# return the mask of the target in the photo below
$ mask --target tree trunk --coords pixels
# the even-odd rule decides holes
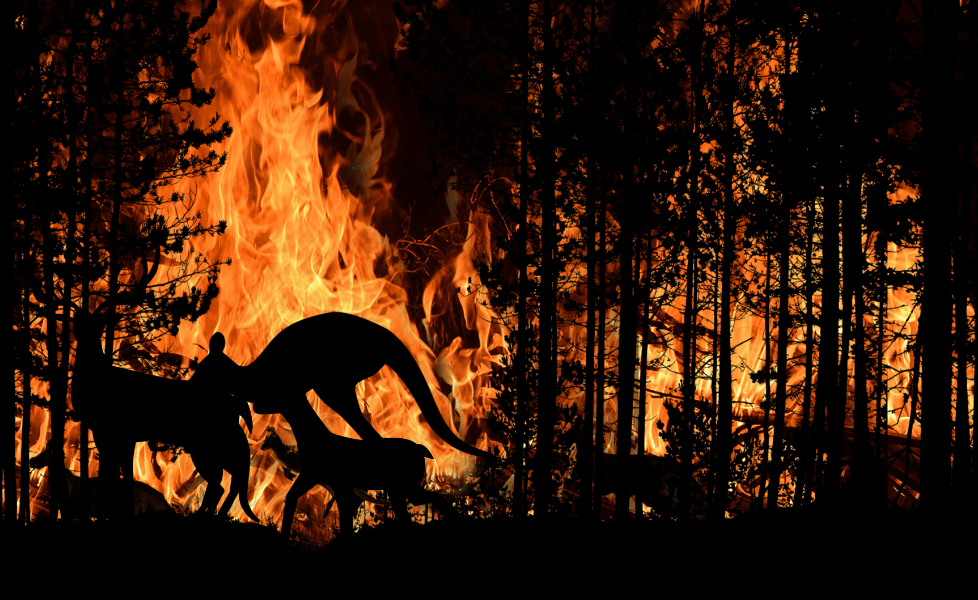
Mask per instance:
[[[520,165],[520,196],[518,241],[521,261],[519,268],[519,282],[517,364],[524,365],[529,364],[528,350],[531,340],[527,310],[527,300],[531,292],[527,269],[529,261],[528,240],[529,214],[528,198],[531,189],[528,154],[531,138],[531,128],[529,119],[528,92],[530,77],[530,60],[525,58],[522,67]],[[530,392],[526,372],[518,373],[515,413],[515,424],[514,435],[511,442],[513,449],[514,467],[513,510],[517,517],[526,517],[526,491],[524,486],[525,470],[525,436],[526,408]],[[521,6],[521,20],[528,28],[523,40],[525,48],[524,57],[529,56],[530,25],[529,4],[524,2]]]
[[[552,7],[548,0],[542,3],[543,10],[542,21],[543,56],[542,111],[540,130],[539,151],[537,157],[540,186],[538,191],[541,205],[541,274],[539,298],[540,314],[539,355],[538,436],[534,474],[535,496],[534,515],[545,516],[549,514],[552,492],[553,433],[555,429],[556,399],[556,366],[552,360],[555,338],[555,297],[554,292],[556,276],[553,254],[556,243],[554,150],[552,121],[554,117],[555,101],[553,85],[553,76],[555,53],[555,42],[551,23]]]
[[[616,445],[616,497],[615,520],[625,522],[629,517],[630,485],[629,458],[631,454],[633,414],[635,387],[636,334],[638,305],[636,301],[634,257],[635,217],[633,198],[635,185],[635,175],[634,154],[623,150],[629,147],[628,140],[637,140],[637,128],[636,115],[638,109],[636,79],[637,74],[630,71],[638,57],[634,27],[638,24],[638,13],[631,5],[623,15],[632,22],[626,24],[627,31],[624,51],[625,73],[624,92],[624,135],[625,145],[621,154],[621,193],[618,204],[618,215],[620,227],[619,247],[619,285],[621,292],[621,301],[618,360],[618,415]]]
[[[585,200],[585,214],[587,245],[586,257],[587,265],[587,320],[586,325],[587,333],[585,367],[585,388],[583,430],[580,439],[584,445],[576,450],[581,460],[578,515],[584,520],[592,515],[594,474],[594,463],[595,447],[593,433],[595,425],[595,366],[596,320],[595,315],[597,287],[596,280],[596,244],[598,236],[595,207],[597,203],[595,179],[597,172],[594,156],[598,128],[597,109],[593,91],[594,71],[594,0],[588,3],[588,25],[587,78],[593,84],[588,87],[588,113],[591,117],[587,124]]]
[[[23,333],[25,339],[23,347],[27,364],[24,365],[23,374],[23,413],[21,425],[20,484],[20,505],[18,519],[21,525],[31,521],[30,506],[30,473],[29,458],[32,396],[31,391],[31,373],[30,362],[31,358],[29,333],[30,321],[30,292],[26,285],[26,278],[23,292],[23,321],[25,329]]]
[[[647,240],[646,271],[645,286],[641,289],[640,296],[644,298],[643,315],[643,332],[641,341],[640,362],[640,389],[638,409],[638,430],[637,463],[641,464],[645,456],[647,412],[647,401],[648,353],[649,335],[651,331],[649,324],[652,289],[651,283],[652,237],[651,229],[649,228]],[[637,515],[642,516],[644,512],[640,485],[635,485],[635,506]]]
[[[595,521],[601,521],[602,496],[600,488],[604,475],[603,457],[605,443],[604,428],[604,415],[606,344],[606,314],[605,299],[607,282],[606,223],[606,210],[604,194],[607,190],[602,190],[598,198],[597,216],[598,220],[599,244],[597,259],[599,270],[598,292],[596,300],[598,313],[597,370],[595,409],[596,426],[594,452],[594,489],[593,516]]]
[[[824,181],[822,256],[822,295],[820,328],[823,333],[819,349],[819,369],[816,401],[825,409],[825,423],[827,427],[824,452],[827,456],[827,462],[817,494],[827,505],[834,505],[839,487],[845,411],[845,393],[839,390],[839,339],[834,332],[838,331],[840,290],[839,262],[839,216],[843,174],[838,156],[838,145],[844,132],[842,120],[836,113],[839,109],[838,97],[844,91],[839,91],[830,96],[831,105],[828,109],[831,126],[823,135],[822,152],[829,157],[820,178]],[[838,17],[830,11],[818,17],[820,30],[825,47],[823,74],[832,76],[840,66],[841,59],[835,56],[834,47],[843,45],[839,37]],[[843,355],[847,355],[847,349],[843,346]],[[820,416],[816,409],[816,420]]]
[[[728,501],[728,487],[730,479],[730,455],[732,451],[732,398],[731,293],[732,264],[734,259],[734,237],[737,226],[736,208],[733,193],[733,182],[735,173],[734,152],[736,125],[733,112],[735,99],[736,77],[734,47],[736,41],[732,19],[728,29],[730,39],[725,59],[727,72],[726,97],[723,102],[724,142],[722,233],[723,238],[720,267],[720,279],[721,285],[719,305],[720,310],[719,360],[718,393],[716,426],[717,436],[715,444],[716,468],[714,518],[724,519]]]
[[[974,33],[970,31],[965,51],[963,79],[966,83],[963,93],[956,98],[960,113],[960,122],[968,125],[962,128],[962,159],[960,163],[958,230],[954,248],[955,322],[957,353],[957,385],[955,405],[955,431],[954,438],[953,487],[958,511],[967,511],[974,502],[974,481],[973,477],[974,451],[969,423],[968,336],[968,322],[967,311],[969,294],[974,305],[974,280],[972,271],[974,264],[972,233],[977,227],[973,222],[972,204],[977,199],[973,191],[973,142],[978,136],[975,124],[976,116],[973,100],[978,92],[974,70],[976,47]]]
[[[951,470],[951,363],[953,304],[951,296],[951,249],[949,233],[955,229],[951,220],[954,213],[956,180],[947,173],[955,163],[952,113],[949,106],[954,94],[954,45],[958,4],[952,0],[935,0],[924,4],[924,43],[926,79],[922,95],[924,154],[921,197],[928,205],[923,224],[925,296],[928,327],[920,329],[927,352],[924,370],[928,376],[924,388],[927,404],[927,429],[921,440],[921,495],[925,511],[934,516],[945,514],[950,498]]]

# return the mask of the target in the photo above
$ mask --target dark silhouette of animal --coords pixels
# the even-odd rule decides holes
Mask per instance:
[[[95,517],[99,499],[100,477],[89,478],[87,496],[83,497],[81,487],[81,477],[66,468],[64,471],[67,485],[70,514],[74,517]],[[143,482],[135,481],[133,510],[134,516],[143,513],[173,513],[174,509],[166,500],[163,494],[151,486]],[[30,459],[29,464],[32,469],[36,469],[49,466],[52,453],[47,445],[44,450]]]
[[[101,350],[101,327],[91,326],[96,318],[86,316],[75,319],[76,355],[72,378],[72,404],[78,414],[87,421],[99,450],[101,476],[111,478],[121,467],[126,494],[134,489],[132,459],[136,443],[143,441],[160,442],[184,447],[191,457],[197,470],[208,484],[199,512],[212,514],[224,492],[221,482],[224,469],[231,474],[231,492],[218,513],[225,516],[237,497],[248,518],[259,521],[250,508],[247,495],[250,466],[250,447],[238,421],[238,415],[244,416],[250,430],[251,413],[246,404],[234,400],[228,392],[206,380],[171,380],[112,366]],[[116,485],[103,486],[103,506],[109,505],[109,512],[122,509],[116,506],[118,489]],[[215,352],[222,353],[224,340],[220,338]]]
[[[643,504],[654,510],[660,515],[671,516],[677,511],[679,503],[680,468],[679,461],[669,456],[662,457],[654,455],[629,455],[627,459],[629,483],[629,493],[639,495]],[[600,494],[605,495],[617,492],[617,454],[602,453],[603,463],[603,472],[599,487]],[[707,494],[702,485],[692,477],[690,490],[691,496],[691,514],[705,516]]]
[[[318,484],[330,490],[332,499],[325,509],[326,514],[335,500],[339,513],[340,535],[350,526],[363,500],[385,505],[391,504],[398,520],[408,520],[407,502],[416,505],[433,503],[446,518],[456,513],[440,494],[424,489],[419,482],[425,477],[425,458],[433,458],[428,449],[409,440],[397,438],[383,438],[375,440],[356,440],[333,434],[326,427],[304,397],[298,397],[295,404],[282,413],[297,435],[302,431],[303,439],[302,455],[306,459],[300,462],[295,450],[282,442],[271,427],[262,446],[284,456],[288,462],[288,468],[297,474],[293,484],[286,496],[281,532],[288,538],[299,498]],[[367,495],[365,489],[381,489],[387,491],[390,500],[386,501]]]
[[[412,395],[427,423],[442,440],[462,452],[492,460],[493,456],[464,442],[449,427],[440,413],[422,372],[409,351],[395,334],[383,327],[356,315],[334,312],[309,317],[287,327],[274,337],[262,353],[250,365],[240,366],[222,353],[211,352],[199,365],[197,374],[206,373],[209,380],[219,379],[238,398],[251,402],[256,413],[285,413],[283,407],[292,406],[311,389],[331,408],[343,418],[363,440],[377,440],[382,438],[364,417],[356,396],[356,385],[387,365],[400,377]],[[215,333],[210,345],[219,336],[223,340],[221,333]]]
[[[266,430],[266,434],[260,449],[265,450],[271,450],[278,461],[283,467],[285,476],[292,481],[301,470],[301,461],[296,446],[285,443],[278,434],[274,427],[268,426]],[[386,499],[373,497],[364,490],[357,488],[355,492],[362,500],[381,505],[391,505],[390,501]],[[335,498],[335,493],[326,481],[322,481],[318,484],[327,487],[334,497],[330,502],[325,512],[328,512]]]
[[[301,461],[298,453],[297,446],[285,443],[273,427],[268,427],[260,450],[271,450],[283,468],[285,476],[291,480],[295,478],[302,470]],[[476,494],[472,483],[467,482],[460,489],[451,492],[440,491],[436,493],[442,498],[457,497],[474,497]],[[377,505],[386,506],[391,505],[391,500],[375,497],[358,487],[353,490],[360,499]],[[330,490],[332,497],[323,513],[328,513],[337,495],[327,482],[321,481],[318,484]],[[450,506],[446,507],[437,501],[437,504],[447,511],[456,512]],[[416,504],[413,500],[412,504]]]
[[[672,456],[643,455],[629,454],[626,459],[628,474],[628,489],[630,495],[638,495],[642,503],[660,515],[671,516],[678,510],[679,501],[680,463]],[[602,477],[597,483],[600,495],[617,493],[617,454],[602,452]],[[691,514],[705,516],[707,495],[706,490],[695,478],[691,478],[690,488]],[[578,417],[572,427],[577,429],[577,448],[583,448],[583,420]],[[579,462],[583,458],[578,454]]]

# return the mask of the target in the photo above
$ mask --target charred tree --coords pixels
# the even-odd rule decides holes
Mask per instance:
[[[957,378],[956,382],[953,484],[958,510],[965,510],[974,497],[974,459],[973,432],[969,424],[969,383],[967,375],[969,361],[974,364],[975,353],[973,346],[969,348],[968,304],[975,305],[973,271],[975,262],[973,233],[977,228],[974,222],[975,199],[978,195],[974,192],[974,145],[978,135],[975,124],[977,116],[972,100],[978,93],[974,70],[976,47],[974,34],[969,31],[963,45],[963,78],[966,83],[963,90],[958,90],[956,98],[960,114],[960,122],[969,124],[962,128],[961,148],[962,152],[959,171],[958,234],[955,239],[953,262],[954,271],[955,315]]]
[[[200,32],[217,4],[204,5],[196,17],[176,10],[174,2],[120,3],[95,9],[86,4],[61,5],[53,2],[29,2],[16,6],[17,34],[27,49],[24,61],[15,65],[15,134],[21,147],[14,159],[14,200],[19,222],[29,234],[14,240],[32,258],[21,272],[31,293],[32,310],[46,320],[45,338],[27,350],[39,358],[50,383],[50,398],[42,402],[51,412],[52,460],[49,468],[53,488],[51,517],[66,509],[63,472],[65,419],[80,416],[82,399],[72,395],[73,414],[67,413],[74,341],[71,323],[80,315],[96,310],[101,324],[113,332],[107,346],[112,361],[115,335],[150,344],[166,333],[176,331],[182,319],[194,319],[205,311],[218,290],[213,279],[219,267],[202,259],[147,290],[146,283],[157,273],[161,252],[179,264],[185,243],[194,236],[223,232],[223,225],[203,228],[191,211],[162,214],[186,197],[160,197],[161,190],[178,179],[217,170],[224,160],[207,147],[231,134],[229,126],[215,121],[198,128],[180,110],[187,101],[199,106],[209,103],[214,93],[193,86],[194,52],[206,39]],[[207,289],[180,290],[201,275],[209,279]],[[52,165],[37,172],[36,164]]]
[[[540,373],[538,383],[538,437],[534,469],[535,502],[534,515],[546,516],[550,513],[553,493],[552,473],[553,457],[553,434],[556,423],[556,386],[557,371],[554,359],[556,338],[554,329],[556,321],[556,278],[554,254],[556,243],[556,211],[554,157],[553,122],[556,102],[553,78],[556,53],[556,38],[552,24],[553,8],[550,0],[545,0],[542,5],[540,36],[543,49],[541,60],[542,68],[540,104],[537,108],[539,137],[535,141],[534,160],[538,174],[538,186],[535,190],[541,207],[541,246],[539,304],[539,357]]]
[[[722,245],[720,263],[719,338],[716,342],[719,347],[719,365],[715,455],[715,486],[714,518],[723,520],[729,501],[730,461],[732,450],[732,378],[731,311],[733,299],[731,287],[732,279],[732,268],[735,261],[735,237],[738,224],[734,185],[736,170],[737,125],[734,116],[737,82],[735,46],[736,42],[736,25],[732,16],[728,16],[727,29],[728,37],[724,63],[722,102],[721,150],[723,154],[722,181]]]
[[[955,230],[951,220],[956,212],[956,178],[947,172],[955,162],[955,125],[950,117],[953,113],[947,105],[954,95],[954,46],[959,7],[953,0],[934,0],[923,4],[924,85],[922,93],[923,162],[921,176],[921,201],[927,201],[923,219],[924,267],[924,297],[922,310],[927,312],[927,326],[920,329],[926,354],[923,370],[927,375],[923,383],[927,420],[926,435],[922,430],[921,451],[921,499],[927,512],[936,517],[945,513],[950,497],[951,473],[951,373],[953,303],[951,293],[951,236],[947,233]]]

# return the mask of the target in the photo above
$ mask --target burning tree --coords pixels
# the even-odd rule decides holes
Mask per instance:
[[[74,344],[72,322],[85,316],[95,330],[103,331],[106,360],[121,361],[137,370],[180,372],[188,364],[159,346],[164,333],[176,334],[183,319],[194,320],[206,311],[219,291],[215,280],[222,262],[209,260],[189,245],[194,238],[223,233],[225,224],[203,225],[192,193],[165,193],[177,181],[218,170],[226,158],[209,147],[229,136],[232,129],[215,114],[200,126],[186,109],[210,104],[215,92],[194,84],[195,55],[208,38],[201,32],[217,5],[212,1],[191,15],[177,1],[133,1],[125,2],[25,2],[16,8],[14,143],[15,356],[23,407],[21,433],[21,519],[29,519],[27,463],[33,404],[49,410],[53,456],[49,476],[52,491],[51,516],[68,516],[62,438],[80,438],[70,464],[79,459],[84,493],[88,475],[88,432],[82,420],[80,432],[66,432],[65,420],[80,417],[69,409]],[[8,515],[13,505],[13,477],[6,477]]]
[[[230,236],[192,236],[193,247],[215,267],[223,256],[235,259],[207,316],[177,333],[169,357],[192,354],[218,328],[228,336],[228,355],[244,365],[282,328],[310,315],[337,310],[363,315],[395,332],[420,364],[446,420],[469,442],[509,451],[499,479],[514,481],[514,512],[542,514],[577,493],[579,515],[610,516],[608,473],[614,471],[617,517],[627,516],[632,476],[669,452],[680,451],[680,496],[704,486],[715,518],[741,510],[846,498],[844,486],[863,487],[874,504],[911,503],[920,488],[921,406],[927,406],[934,498],[948,482],[950,412],[936,374],[925,396],[922,375],[956,369],[954,475],[968,489],[973,370],[973,244],[968,227],[950,227],[950,210],[934,215],[923,202],[957,193],[961,224],[973,220],[970,128],[951,141],[938,98],[960,97],[954,84],[971,63],[949,68],[953,33],[943,7],[925,37],[942,68],[928,72],[914,2],[828,6],[798,1],[772,11],[752,2],[563,2],[507,3],[405,2],[401,14],[381,0],[350,3],[242,0],[221,3],[206,27],[220,42],[201,48],[197,86],[216,88],[215,106],[186,106],[195,120],[209,123],[216,108],[229,116],[237,134],[219,143],[229,162],[219,175],[192,180],[207,219],[228,221]],[[23,50],[15,89],[37,109],[14,127],[35,123],[34,113],[88,126],[17,138],[42,143],[55,169],[24,178],[31,153],[19,153],[16,171],[19,321],[36,327],[17,326],[22,369],[43,397],[38,375],[65,371],[51,386],[51,399],[64,396],[69,364],[55,350],[70,349],[70,333],[58,322],[74,310],[48,289],[55,286],[87,312],[101,306],[116,319],[110,340],[152,325],[162,332],[175,322],[134,293],[160,279],[169,224],[143,226],[151,213],[125,210],[154,195],[138,174],[160,168],[115,141],[118,98],[111,69],[91,92],[81,81],[110,59],[103,44],[73,42],[87,28],[66,24],[45,54]],[[430,484],[454,486],[474,465],[430,439],[397,379],[383,369],[357,389],[377,432],[431,444]],[[256,510],[277,514],[289,483],[279,464],[252,439]],[[168,471],[143,452],[140,459],[180,502],[194,492],[189,469]],[[46,25],[47,4],[26,4],[16,35],[32,41]],[[322,530],[324,497],[314,492],[297,508],[306,533]],[[312,396],[312,407],[335,434],[351,431]],[[286,422],[263,415],[255,424],[291,443]],[[73,89],[103,101],[104,107],[89,112],[87,96],[44,93],[42,81],[52,90]],[[583,413],[582,437],[562,435],[574,410]],[[189,177],[158,193],[194,195]],[[951,243],[953,308],[943,288]],[[54,364],[54,372],[31,364],[28,348]],[[936,342],[918,331],[921,304]],[[385,64],[412,71],[392,85]],[[923,121],[935,152],[919,152]],[[116,352],[139,361],[140,341]],[[935,282],[922,285],[923,250]],[[948,238],[919,236],[924,221]],[[115,185],[114,173],[123,171],[137,183]],[[674,515],[687,515],[694,498],[684,498]],[[147,67],[129,80],[143,82],[156,72]],[[188,317],[207,301],[188,299]],[[116,237],[100,254],[85,250]],[[323,343],[342,353],[342,339]],[[503,427],[488,426],[495,411]]]

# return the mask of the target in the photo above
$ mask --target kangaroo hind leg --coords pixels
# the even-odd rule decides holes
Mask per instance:
[[[233,465],[229,465],[228,471],[232,476],[230,493],[220,508],[219,515],[223,517],[228,513],[236,497],[239,501],[242,509],[249,518],[256,522],[261,522],[251,509],[248,496],[251,460],[250,447],[246,438],[238,427],[236,439],[230,446],[237,448],[234,454]]]
[[[223,477],[224,469],[202,451],[197,454],[202,455],[199,459],[191,455],[194,460],[198,471],[204,479],[207,486],[203,500],[197,513],[212,515],[217,507],[219,501],[224,493],[224,489],[221,484]]]
[[[297,506],[298,500],[318,483],[315,477],[311,476],[308,472],[300,473],[294,481],[286,496],[281,532],[288,540],[291,536],[291,528]]]

